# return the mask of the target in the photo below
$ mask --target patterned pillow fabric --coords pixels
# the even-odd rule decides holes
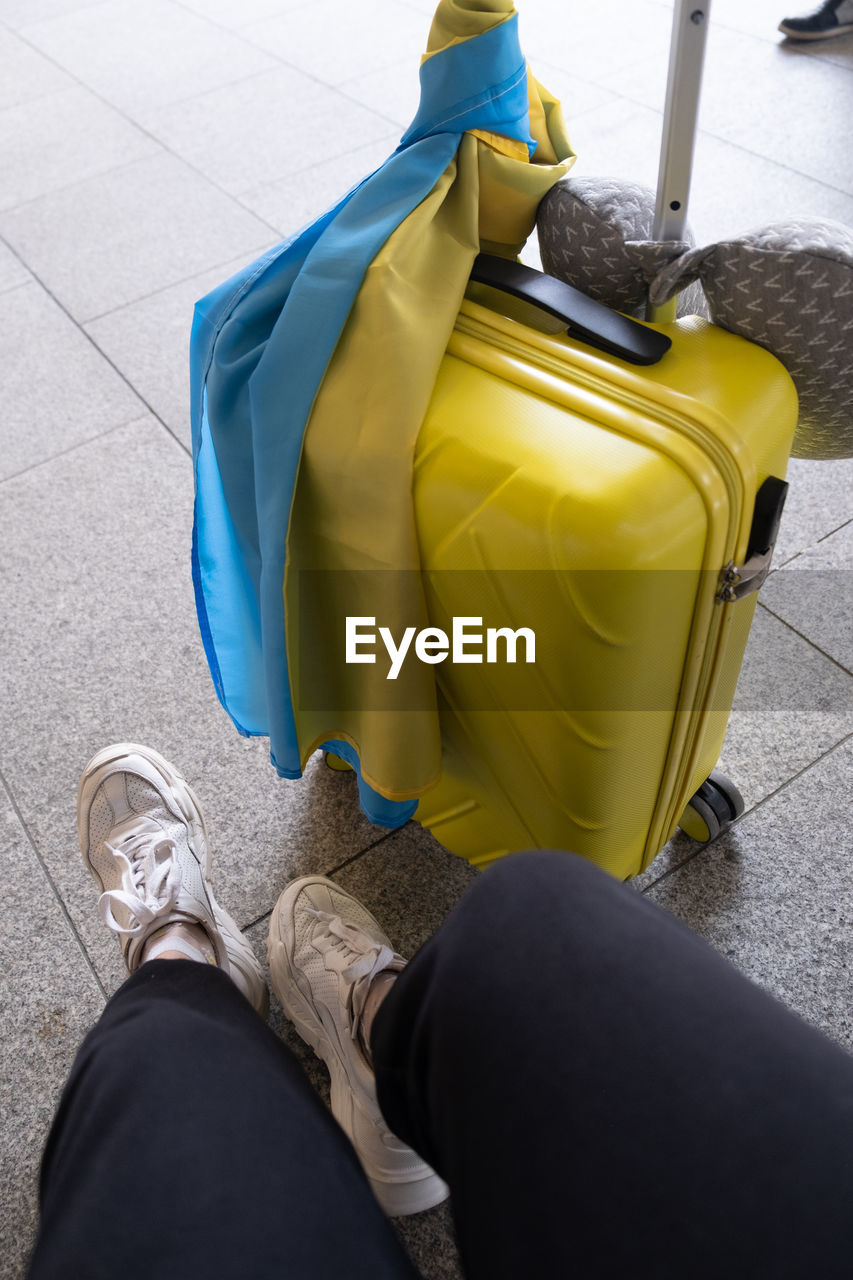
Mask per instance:
[[[689,231],[684,242],[655,243],[651,240],[654,218],[655,194],[646,187],[612,178],[575,178],[562,180],[551,189],[539,206],[537,228],[544,271],[570,284],[600,302],[622,312],[644,319],[649,286],[660,270],[696,243]],[[678,315],[709,314],[700,286],[689,287],[679,296]]]
[[[653,303],[662,303],[690,282],[700,281],[707,297],[713,322],[770,350],[786,367],[796,386],[801,406],[792,454],[800,458],[827,459],[853,456],[853,229],[831,220],[797,218],[779,222],[703,249],[690,249],[661,270],[649,290]]]

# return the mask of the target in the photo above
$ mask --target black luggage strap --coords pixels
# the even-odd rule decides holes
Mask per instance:
[[[541,309],[565,323],[573,338],[638,365],[648,365],[658,362],[671,346],[671,338],[605,306],[566,283],[514,261],[488,254],[479,254],[475,260],[470,277],[472,281],[503,291]]]

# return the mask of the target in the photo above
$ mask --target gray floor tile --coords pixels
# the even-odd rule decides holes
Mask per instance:
[[[16,599],[15,613],[3,619],[4,668],[14,676],[0,687],[0,761],[39,849],[108,989],[119,983],[122,973],[118,947],[97,920],[95,892],[77,851],[74,812],[77,779],[88,757],[111,741],[140,741],[156,747],[182,770],[199,793],[207,815],[215,857],[217,894],[242,926],[270,911],[283,884],[295,874],[329,870],[385,834],[362,818],[356,803],[353,778],[330,771],[319,756],[312,759],[301,782],[281,782],[269,765],[267,741],[240,739],[216,700],[197,633],[189,565],[192,484],[190,459],[150,417],[7,482],[0,490],[0,595]]]
[[[704,134],[698,142],[691,196],[691,218],[700,244],[739,235],[749,230],[794,216],[826,218],[853,225],[853,196],[825,185],[808,174],[805,166],[787,167],[784,162],[754,154],[750,149],[751,141],[747,138],[742,148]],[[656,160],[652,185],[656,184],[657,164]]]
[[[765,584],[762,595],[765,606],[801,633],[848,671],[853,673],[853,517],[849,523],[772,574]]]
[[[333,89],[287,66],[274,69],[158,111],[150,117],[149,128],[171,149],[229,193],[238,194],[256,184],[260,175],[269,183],[313,164],[318,155],[330,160],[390,132],[389,121],[347,100]]]
[[[389,67],[405,58],[411,59],[416,74],[422,52],[426,47],[429,24],[420,13],[392,0],[363,0],[356,9],[345,0],[316,0],[311,5],[294,8],[276,17],[241,28],[241,34],[259,47],[326,84],[335,85],[354,77]]]
[[[628,9],[618,0],[596,0],[596,4],[565,4],[563,0],[540,0],[519,7],[519,33],[522,47],[535,72],[540,59],[561,68],[564,72],[614,88],[605,77],[614,77],[615,91],[619,92],[620,69],[642,59],[652,61],[656,50],[667,49],[672,20],[671,14],[663,7],[648,0],[633,0]]]
[[[188,351],[194,304],[209,291],[227,279],[256,255],[252,253],[111,312],[85,326],[92,339],[126,377],[179,441],[189,450],[191,446]]]
[[[853,33],[842,37],[809,45],[787,41],[784,48],[792,56],[802,57],[807,56],[823,62],[830,62],[849,72],[853,67]]]
[[[774,554],[774,567],[781,567],[790,559],[840,527],[853,517],[853,459],[819,461],[792,458],[787,475],[789,490]]]
[[[71,86],[73,82],[66,74],[22,39],[7,30],[0,29],[0,110],[32,101],[42,96]],[[0,126],[5,134],[5,122],[0,119]]]
[[[7,209],[88,177],[159,152],[156,143],[85,89],[75,86],[7,110],[0,115],[0,160],[4,175],[0,196],[0,207]]]
[[[0,295],[0,327],[7,335],[3,395],[4,446],[0,458],[0,481],[137,417],[145,410],[135,393],[40,286],[34,282]]]
[[[610,95],[598,105],[582,111],[577,117],[566,115],[569,136],[577,156],[571,175],[587,177],[616,175],[628,182],[636,182],[655,188],[660,147],[661,115],[651,109],[630,103],[606,90],[601,91]],[[699,149],[704,145],[700,140]]]
[[[29,24],[58,16],[85,7],[91,7],[95,4],[102,3],[102,0],[0,0],[0,19],[13,29],[19,29]]]
[[[853,195],[853,156],[839,146],[834,131],[823,127],[827,102],[831,102],[833,112],[846,113],[853,107],[853,77],[844,68],[806,56],[789,56],[779,45],[712,25],[709,35],[699,124],[706,132]],[[662,108],[666,79],[667,45],[665,41],[650,60],[638,58],[633,67],[593,78],[636,102],[658,109]]]
[[[532,69],[535,78],[553,95],[560,101],[570,141],[573,141],[573,123],[576,118],[584,113],[616,100],[616,95],[611,91],[567,71],[543,57],[536,57]]]
[[[389,835],[376,846],[333,874],[332,878],[361,900],[383,926],[395,947],[403,956],[410,956],[434,933],[469,885],[479,873],[466,861],[451,854],[435,841],[427,831],[414,822]]]
[[[759,604],[752,627],[719,764],[741,792],[748,812],[756,807],[853,732],[853,679]],[[679,832],[635,883],[641,889],[697,853],[697,844]]]
[[[433,1209],[421,1214],[394,1220],[394,1225],[403,1244],[424,1280],[463,1280],[462,1266],[458,1251],[449,1202],[445,1202]]]
[[[0,231],[38,276],[79,321],[89,320],[244,253],[248,258],[270,240],[271,229],[174,157],[162,154],[82,182],[0,215]]]
[[[101,5],[78,9],[54,18],[30,24],[23,29],[27,39],[95,92],[136,119],[142,119],[151,110],[256,73],[273,65],[273,60],[254,47],[178,5],[164,0],[148,0],[143,7],[130,0],[112,0]]]
[[[33,277],[20,260],[6,245],[0,242],[0,294],[18,288],[22,285],[32,282]]]
[[[785,44],[784,37],[776,30],[783,16],[798,16],[809,11],[809,5],[798,4],[797,0],[766,0],[750,0],[750,4],[744,4],[739,0],[714,0],[711,16],[712,28],[721,27],[752,35],[781,46]]]
[[[103,1007],[103,995],[4,791],[0,786],[0,960],[4,979],[0,1001],[4,1034],[3,1070],[0,1079],[0,1102],[4,1132],[0,1165],[0,1240],[4,1277],[23,1277],[37,1222],[37,1181],[40,1156],[53,1113],[79,1043]]]
[[[345,80],[339,87],[342,94],[359,103],[398,126],[399,134],[403,133],[417,112],[420,96],[420,86],[417,61],[407,57],[392,66]]]
[[[853,1019],[850,1012],[850,958],[853,941],[853,890],[849,873],[850,859],[849,782],[853,768],[853,742],[848,741],[694,858],[648,890],[651,898],[684,920],[734,962],[738,968],[849,1049],[853,1049]]]
[[[760,599],[770,598],[768,609],[759,604],[755,617],[720,762],[722,770],[731,776],[741,790],[748,808],[754,807],[809,764],[818,759],[853,731],[853,679],[767,611],[773,601],[766,582]]]
[[[820,216],[853,224],[853,199],[787,167],[702,132],[697,138],[688,217],[699,243],[710,243],[789,216]],[[661,115],[648,107],[617,99],[568,120],[571,140],[578,157],[572,173],[579,177],[618,175],[622,179],[643,184],[652,190],[656,188],[662,123]]]
[[[230,29],[238,29],[267,18],[271,18],[304,4],[307,0],[179,0],[183,7],[193,11],[208,20]]]
[[[282,235],[289,235],[305,226],[330,207],[353,186],[380,166],[395,149],[399,139],[399,131],[394,131],[377,141],[293,174],[279,181],[255,186],[241,194],[240,201],[268,223],[276,227]]]

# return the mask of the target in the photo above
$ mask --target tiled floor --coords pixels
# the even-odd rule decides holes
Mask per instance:
[[[188,563],[192,490],[187,407],[186,345],[193,300],[316,213],[390,152],[415,105],[417,60],[428,28],[431,0],[70,0],[0,0],[0,330],[3,336],[0,513],[2,854],[3,1118],[0,1266],[8,1277],[22,1274],[34,1226],[37,1159],[52,1107],[79,1040],[121,978],[117,946],[97,924],[93,891],[75,847],[75,778],[90,753],[117,737],[147,741],[178,762],[208,802],[222,898],[260,949],[278,889],[294,873],[333,872],[382,912],[398,945],[409,950],[430,934],[474,873],[413,826],[389,836],[359,815],[351,780],[313,761],[301,784],[276,781],[262,745],[238,739],[215,700],[197,636]],[[853,465],[796,462],[774,573],[764,590],[722,762],[746,793],[747,813],[729,833],[705,849],[676,838],[637,886],[693,925],[756,979],[852,1049],[850,978],[853,854],[849,806],[853,758]],[[702,241],[796,212],[853,221],[853,153],[842,125],[853,109],[853,38],[796,50],[777,37],[778,0],[715,0],[692,207],[693,226]],[[538,77],[562,97],[582,174],[613,173],[654,186],[670,11],[662,0],[520,0],[522,36]],[[447,1211],[442,1209],[401,1227],[425,1277],[458,1276]]]

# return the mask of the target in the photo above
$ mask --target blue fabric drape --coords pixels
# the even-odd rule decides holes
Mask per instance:
[[[217,695],[241,734],[269,736],[271,761],[281,777],[301,777],[301,759],[294,726],[286,657],[283,595],[286,536],[303,437],[318,389],[369,264],[398,225],[427,196],[455,156],[462,133],[472,129],[491,131],[535,147],[529,131],[527,78],[514,15],[487,32],[432,55],[420,66],[421,100],[414,121],[389,159],[317,220],[211,292],[196,305],[191,341],[191,415],[196,491],[192,552],[194,589],[201,634]],[[361,806],[370,820],[393,828],[410,819],[418,801],[388,801],[359,778]],[[357,755],[350,749],[340,752],[358,769]]]

